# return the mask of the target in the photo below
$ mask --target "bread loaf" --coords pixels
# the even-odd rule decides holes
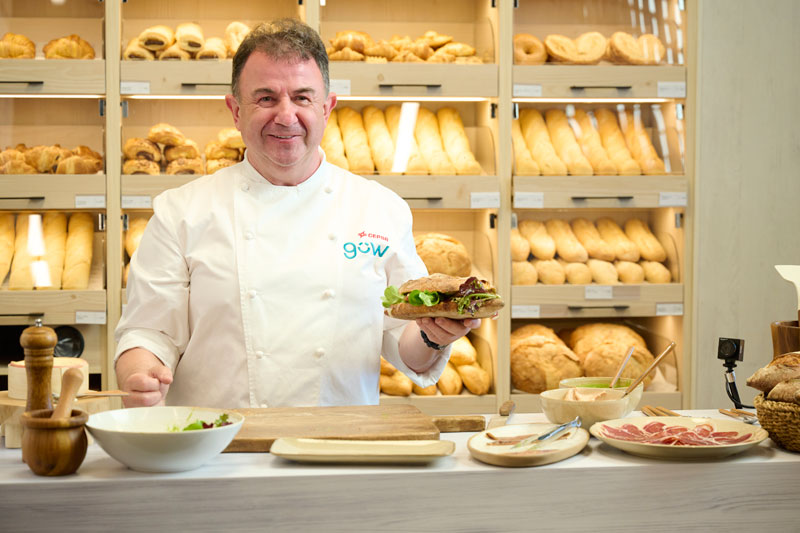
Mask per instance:
[[[582,360],[582,365],[586,376],[597,377],[603,377],[614,376],[618,368],[630,349],[631,344],[612,340],[599,343],[586,352]],[[647,349],[634,344],[634,350],[630,359],[623,370],[621,377],[628,378],[636,378],[640,375],[651,365],[655,358]],[[643,380],[645,388],[652,382],[652,373]]]
[[[510,335],[510,348],[513,350],[516,344],[526,339],[537,335],[546,337],[556,343],[566,346],[563,340],[557,335],[553,329],[538,323],[531,323],[517,328],[512,331]]]
[[[581,376],[583,373],[576,356],[571,350],[562,343],[541,335],[533,335],[517,341],[510,350],[510,365],[512,385],[515,389],[534,394],[538,394],[546,390],[557,388],[561,379]]]
[[[628,237],[616,222],[608,218],[600,218],[596,220],[596,226],[601,238],[613,248],[615,255],[618,260],[630,261],[635,262],[639,260],[640,254],[638,246],[632,241]]]
[[[518,175],[540,175],[540,170],[538,165],[534,160],[525,142],[518,118],[512,121],[512,145],[514,153],[514,172]]]
[[[126,252],[131,258],[138,247],[149,219],[149,216],[140,215],[130,216],[124,242]]]
[[[564,269],[567,284],[582,285],[592,283],[592,273],[589,267],[586,263],[576,262],[568,262],[561,259],[559,261]]]
[[[559,109],[551,109],[546,111],[545,116],[547,127],[551,141],[559,157],[566,165],[571,175],[593,175],[593,169],[590,163],[586,158],[576,140],[573,132],[568,123],[565,113]]]
[[[554,259],[556,252],[556,245],[554,240],[548,233],[544,223],[534,220],[521,220],[518,224],[518,228],[522,236],[528,240],[531,251],[536,258],[545,260]]]
[[[512,261],[512,285],[535,285],[538,281],[538,274],[535,266],[531,262],[525,261]]]
[[[622,129],[625,137],[628,148],[633,157],[639,164],[644,174],[649,175],[657,175],[665,173],[665,167],[664,163],[657,154],[650,140],[650,137],[642,124],[640,119],[635,119],[634,114],[629,110],[625,110],[626,122]]]
[[[640,264],[644,273],[645,280],[650,283],[671,283],[671,272],[661,263],[652,261],[641,261]]]
[[[522,236],[518,228],[512,228],[510,234],[511,256],[513,261],[526,261],[530,253],[530,246],[529,241]]]
[[[431,174],[438,175],[452,175],[456,174],[456,168],[449,158],[444,148],[439,130],[438,118],[429,110],[420,106],[418,113],[417,120],[415,126],[415,138],[426,164],[429,169]]]
[[[379,381],[380,391],[386,394],[394,396],[410,396],[412,391],[412,383],[411,379],[400,371],[397,371],[390,376],[382,374],[379,377]]]
[[[523,136],[533,158],[538,165],[542,175],[567,175],[567,167],[558,156],[550,138],[546,124],[540,112],[535,109],[525,109],[520,112],[520,124]]]
[[[460,116],[456,110],[447,106],[438,110],[436,115],[439,125],[440,133],[445,150],[450,160],[456,168],[456,173],[462,175],[478,175],[482,173],[482,168],[474,156],[470,148],[469,142]]]
[[[566,221],[558,219],[550,219],[545,224],[548,234],[552,237],[556,244],[556,249],[559,256],[569,262],[586,262],[588,258],[588,254],[573,232],[570,226]]]
[[[800,404],[800,378],[796,378],[780,382],[771,389],[767,396],[767,399],[773,401],[780,401]]]
[[[627,284],[639,284],[643,282],[645,278],[644,270],[640,264],[634,262],[624,261],[617,261],[614,263],[620,282]]]
[[[619,173],[617,166],[608,154],[603,146],[600,135],[591,120],[588,114],[582,109],[576,109],[574,119],[578,125],[579,133],[576,131],[576,138],[584,154],[589,161],[596,175],[615,175]]]
[[[620,324],[604,323],[600,322],[587,324],[580,326],[571,332],[568,343],[570,347],[582,361],[588,352],[596,346],[605,342],[617,342],[621,344],[629,346],[634,345],[647,351],[647,346],[643,338],[631,328]]]
[[[787,380],[800,378],[800,352],[792,352],[778,356],[775,358],[766,366],[759,369],[746,380],[747,385],[763,392],[768,393],[779,383]]]
[[[414,134],[409,136],[410,150],[404,174],[428,174],[429,170],[426,162],[421,153]],[[396,148],[398,141],[399,125],[401,113],[401,107],[397,105],[390,105],[385,108],[384,113],[388,128],[392,137],[393,146]]]
[[[577,218],[571,221],[571,227],[576,237],[586,250],[589,257],[606,261],[613,261],[616,257],[613,247],[603,240],[594,224],[586,218]]]
[[[544,260],[537,259],[532,262],[537,271],[537,275],[540,282],[547,285],[563,285],[566,279],[566,274],[561,264],[556,259]]]
[[[16,218],[15,239],[14,252],[8,286],[9,290],[32,290],[34,286],[34,281],[31,266],[33,259],[28,251],[28,239],[29,215],[21,214]]]
[[[346,158],[351,172],[365,174],[372,174],[374,170],[374,165],[370,151],[368,140],[361,115],[349,107],[341,107],[338,112],[338,122],[342,135]]]
[[[613,264],[607,261],[595,259],[589,259],[586,263],[591,272],[593,281],[596,283],[604,285],[614,285],[619,283],[617,271]]]
[[[452,364],[448,362],[437,383],[437,386],[440,392],[444,395],[457,395],[461,393],[463,389],[463,382],[461,377]]]
[[[0,285],[1,287],[10,269],[14,253],[15,241],[15,216],[11,213],[0,213]]]
[[[37,289],[45,290],[46,289],[56,290],[61,288],[61,281],[65,258],[65,250],[67,234],[67,218],[64,213],[52,211],[46,211],[42,218],[42,230],[45,248],[45,252],[44,259],[48,266],[50,281],[50,286],[38,286]]]
[[[486,394],[489,390],[490,386],[490,374],[479,365],[477,358],[477,352],[472,344],[467,337],[462,337],[453,342],[451,349],[451,353],[449,363],[453,365],[461,378],[464,386],[472,393],[478,395]]]
[[[369,105],[362,109],[363,120],[373,161],[379,174],[390,174],[392,169],[394,157],[394,147],[391,135],[388,129],[383,112],[375,106]]]
[[[636,244],[640,252],[641,258],[650,261],[660,262],[666,260],[666,251],[656,237],[654,236],[646,222],[634,218],[626,221],[624,226],[626,235]]]
[[[344,145],[342,141],[341,132],[338,123],[338,111],[332,110],[327,123],[320,145],[326,156],[327,161],[348,171],[349,165],[345,156]]]
[[[626,143],[625,138],[617,123],[615,115],[609,109],[599,108],[593,112],[597,122],[597,128],[603,145],[609,157],[615,165],[620,175],[641,175],[641,168],[631,155]]]
[[[88,213],[78,212],[71,215],[69,219],[64,268],[62,278],[62,290],[86,290],[88,286],[93,250],[94,227],[92,218]]]
[[[465,277],[470,275],[472,268],[472,262],[466,247],[458,240],[448,235],[437,233],[428,233],[416,236],[414,240],[417,253],[426,266],[429,274],[440,273],[452,276]]]

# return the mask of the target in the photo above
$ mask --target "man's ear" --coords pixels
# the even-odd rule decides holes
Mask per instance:
[[[239,111],[240,107],[235,97],[231,94],[227,94],[225,97],[226,104],[232,114],[233,119],[236,127],[239,128]]]
[[[325,103],[323,107],[324,115],[326,122],[329,118],[332,110],[335,108],[337,101],[337,97],[335,93],[330,92],[326,98]]]

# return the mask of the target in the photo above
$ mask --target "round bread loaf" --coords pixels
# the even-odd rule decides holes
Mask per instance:
[[[464,277],[470,274],[472,267],[472,263],[466,248],[460,241],[448,235],[436,233],[429,233],[416,236],[415,241],[417,253],[425,264],[429,274],[440,273],[452,276]]]
[[[630,344],[616,340],[608,340],[594,346],[586,353],[583,359],[583,366],[586,376],[595,377],[605,377],[614,376],[619,366],[630,348]],[[633,354],[623,370],[621,377],[628,378],[636,378],[644,372],[654,361],[654,356],[645,348],[635,345]],[[643,380],[645,388],[652,382],[652,373]]]
[[[510,359],[512,386],[517,389],[530,393],[537,394],[547,390],[557,388],[560,380],[572,377],[580,377],[583,373],[574,353],[562,343],[557,342],[550,338],[539,335],[534,335],[526,338],[515,344],[511,351]]]

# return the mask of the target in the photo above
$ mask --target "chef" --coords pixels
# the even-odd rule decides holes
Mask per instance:
[[[225,99],[247,148],[243,162],[159,195],[153,202],[154,214],[133,257],[127,288],[128,302],[117,328],[116,376],[120,387],[131,394],[125,400],[126,407],[163,404],[226,407],[261,407],[378,404],[380,354],[423,388],[436,382],[449,358],[449,344],[480,324],[480,320],[421,319],[411,323],[385,317],[380,301],[384,288],[428,274],[414,247],[411,210],[401,198],[382,186],[327,163],[319,144],[337,95],[329,92],[328,60],[323,42],[314,30],[291,18],[257,26],[244,40],[233,59],[232,94]]]

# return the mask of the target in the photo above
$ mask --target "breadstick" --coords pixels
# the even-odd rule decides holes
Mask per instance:
[[[410,135],[410,153],[404,174],[428,174],[428,167],[421,153],[414,135]],[[390,105],[384,109],[385,118],[392,138],[395,149],[398,141],[398,135],[401,112],[401,107],[398,105]]]
[[[639,248],[634,242],[630,240],[617,223],[608,218],[601,218],[596,220],[596,226],[602,239],[612,246],[617,259],[622,260],[635,262],[639,260],[640,256]]]
[[[552,237],[548,234],[545,226],[542,222],[534,220],[523,220],[518,223],[518,228],[522,236],[526,238],[529,242],[531,252],[539,259],[545,260],[554,259],[556,252],[556,244]]]
[[[641,258],[650,261],[663,262],[666,258],[666,251],[656,237],[655,237],[646,223],[638,219],[630,219],[626,221],[624,226],[626,235],[636,244],[639,249]]]
[[[478,175],[482,173],[482,169],[471,150],[468,139],[466,135],[461,117],[455,109],[446,107],[437,110],[437,117],[439,124],[440,134],[442,138],[444,146],[449,158],[456,168],[456,174],[465,175],[469,174]]]
[[[424,159],[431,173],[435,175],[456,175],[456,168],[449,158],[444,149],[439,131],[438,118],[429,110],[420,106],[418,113],[417,120],[415,127],[415,137]]]
[[[64,267],[62,278],[62,289],[67,290],[84,290],[88,288],[93,249],[94,227],[91,216],[87,213],[78,212],[71,215],[69,219]]]
[[[0,213],[0,284],[1,286],[10,269],[12,260],[14,254],[15,238],[15,218],[13,213]]]
[[[372,156],[374,162],[379,174],[390,174],[393,165],[394,153],[394,145],[382,111],[375,106],[369,105],[362,108],[362,114]]]
[[[559,219],[550,219],[545,224],[548,234],[552,237],[556,244],[556,249],[559,256],[569,262],[586,262],[588,259],[588,253],[581,243],[580,243],[567,222]]]
[[[608,243],[603,240],[594,224],[590,221],[584,218],[578,218],[571,221],[571,226],[574,233],[586,250],[590,257],[607,261],[613,261],[616,257],[613,249]]]
[[[342,140],[341,131],[338,124],[338,114],[336,110],[332,110],[327,123],[320,145],[325,153],[327,159],[330,163],[345,169],[349,171],[349,165],[345,156],[344,145]]]
[[[515,160],[514,172],[518,175],[540,175],[540,170],[538,165],[534,160],[525,142],[520,126],[519,119],[514,119],[512,122],[512,145],[514,152],[514,162]]]
[[[533,158],[539,166],[542,175],[567,175],[567,167],[561,159],[557,155],[550,138],[547,127],[541,114],[537,109],[525,109],[520,112],[520,124],[523,136]]]
[[[374,166],[369,147],[368,140],[361,114],[348,107],[343,107],[339,109],[338,120],[350,172],[365,174],[372,174],[374,170]]]
[[[551,141],[559,157],[567,166],[568,170],[571,175],[593,175],[593,168],[582,152],[568,123],[565,113],[559,109],[551,109],[546,111],[545,116],[548,131],[550,135]]]

